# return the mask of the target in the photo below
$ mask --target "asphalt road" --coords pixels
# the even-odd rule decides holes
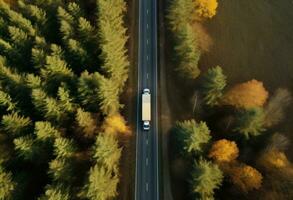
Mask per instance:
[[[157,0],[139,0],[139,37],[138,54],[138,80],[137,103],[137,122],[136,155],[136,169],[135,200],[159,200],[159,187],[158,142],[158,126],[157,95]],[[149,88],[151,92],[151,129],[148,131],[143,131],[142,126],[141,114],[142,110],[141,106],[142,100],[142,90],[145,88]]]

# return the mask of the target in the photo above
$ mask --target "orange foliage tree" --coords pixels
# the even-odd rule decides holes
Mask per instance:
[[[208,157],[213,159],[218,162],[230,162],[234,160],[238,157],[239,151],[239,150],[236,143],[235,142],[224,139],[214,142],[209,153]]]
[[[126,124],[126,122],[124,118],[119,114],[113,114],[115,115],[111,115],[105,119],[102,129],[107,133],[117,135],[115,134],[121,133],[125,135],[129,135],[130,133],[130,129]]]
[[[243,164],[237,164],[239,165],[232,166],[230,170],[229,169],[229,174],[231,178],[232,183],[244,192],[246,192],[250,191],[254,189],[258,189],[261,187],[263,178],[260,172],[254,168],[250,166]]]
[[[266,89],[264,87],[262,82],[253,79],[253,80],[243,83],[237,85],[230,89],[224,96],[223,101],[222,103],[226,105],[230,105],[234,106],[238,108],[242,108],[247,109],[255,107],[262,107],[265,103],[268,97],[268,93]]]
[[[265,168],[269,170],[274,169],[278,169],[286,167],[290,165],[290,163],[286,156],[284,152],[280,151],[279,150],[274,148],[264,152],[260,157],[258,161],[258,164]]]
[[[216,10],[218,6],[218,4],[217,0],[195,0],[196,9],[196,13],[199,17],[206,18],[211,18],[216,14]]]

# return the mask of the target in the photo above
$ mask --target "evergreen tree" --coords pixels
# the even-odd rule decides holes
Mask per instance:
[[[82,66],[84,69],[86,66],[86,61],[88,60],[88,56],[87,52],[83,47],[79,41],[72,39],[68,39],[67,42],[67,46],[68,52],[69,52],[71,56],[70,57],[71,60],[75,61],[76,64],[77,62],[79,66],[78,67]],[[81,71],[81,69],[78,69],[78,71]]]
[[[207,105],[215,105],[219,103],[219,101],[223,94],[223,91],[226,85],[226,76],[223,74],[222,69],[221,67],[217,66],[216,67],[209,69],[205,75],[204,76],[202,84],[203,91],[204,95],[204,99]]]
[[[72,164],[69,159],[63,158],[56,158],[49,163],[49,172],[48,170],[49,175],[53,178],[53,181],[62,183],[67,184],[69,184],[73,178],[72,175]]]
[[[42,82],[41,77],[38,76],[33,74],[26,74],[25,81],[26,86],[32,89],[36,89],[41,87],[42,86]]]
[[[91,137],[94,135],[97,128],[97,125],[91,114],[92,113],[86,112],[81,108],[78,108],[77,111],[76,116],[76,120],[79,126],[80,127],[81,127],[83,131],[86,136]]]
[[[204,150],[204,146],[209,142],[211,138],[210,131],[205,122],[202,122],[198,123],[194,121],[196,120],[188,120],[181,122],[177,122],[174,128],[174,132],[176,136],[176,138],[179,143],[179,148],[182,149],[184,154],[187,152],[188,153],[194,153],[199,154],[203,152]]]
[[[77,19],[83,16],[84,14],[80,7],[77,3],[73,2],[70,2],[67,7],[68,12],[76,19]]]
[[[50,185],[46,186],[46,190],[44,195],[37,200],[68,200],[72,199],[70,193],[69,189],[59,184],[55,185]]]
[[[4,167],[0,166],[0,181],[1,179],[0,186],[0,199],[3,200],[8,200],[13,199],[13,191],[14,191],[16,187],[16,183],[13,182],[12,178],[12,174],[10,172],[6,172],[3,168]]]
[[[34,36],[36,32],[31,23],[28,19],[24,18],[21,14],[16,12],[11,9],[8,4],[7,5],[4,1],[0,1],[0,16],[1,14],[3,18],[9,21],[12,25],[17,27],[25,31],[28,35],[33,36]]]
[[[44,121],[39,121],[35,123],[35,127],[34,132],[37,137],[37,139],[44,141],[51,139],[51,140],[57,138],[61,137],[61,133],[55,128],[54,128],[50,122]]]
[[[4,107],[5,109],[6,107],[6,111],[17,111],[17,104],[13,102],[13,101],[9,95],[10,94],[5,93],[5,92],[0,90],[0,106]]]
[[[223,179],[223,174],[217,165],[205,160],[201,159],[197,162],[195,162],[195,167],[193,172],[192,173],[192,177],[191,181],[192,187],[192,191],[198,198],[195,199],[199,199],[204,200],[211,199],[215,199],[213,198],[214,192],[214,190],[219,188],[221,186]]]
[[[265,132],[264,123],[264,112],[262,108],[253,108],[251,109],[240,111],[237,117],[237,122],[236,126],[235,131],[238,131],[246,137],[246,139],[249,139],[249,136],[256,136],[260,135],[264,130]]]
[[[61,7],[59,7],[58,10],[58,17],[60,25],[60,31],[62,34],[64,42],[65,41],[70,38],[74,37],[74,27],[73,29],[74,21],[74,17],[70,14],[64,9]]]
[[[29,117],[24,117],[16,113],[12,113],[10,114],[4,115],[2,118],[1,124],[2,124],[4,130],[11,134],[12,134],[15,136],[22,134],[24,134],[30,126],[31,125],[31,121]]]
[[[192,29],[191,25],[187,24],[183,24],[178,30],[178,32],[176,35],[174,50],[175,50],[176,56],[178,56],[178,65],[177,69],[181,74],[184,77],[193,79],[197,78],[200,73],[200,71],[198,67],[198,63],[200,58],[200,54],[201,54],[198,46],[198,42],[195,33]]]
[[[105,133],[100,133],[96,140],[94,154],[93,156],[96,161],[100,166],[105,166],[106,170],[112,171],[116,174],[118,174],[118,168],[120,157],[121,157],[122,149],[120,148],[119,147],[117,139],[112,135]]]
[[[46,51],[47,45],[45,38],[36,36],[38,37],[35,37],[34,46],[31,51],[31,55],[33,64],[34,64],[34,68],[39,69],[45,66],[46,62],[47,50]]]
[[[120,108],[122,108],[122,106],[119,102],[119,92],[117,89],[115,81],[111,79],[108,79],[101,75],[96,73],[97,79],[100,80],[99,87],[99,95],[98,93],[100,104],[99,102],[100,108],[101,110],[104,115],[112,115],[118,113]]]
[[[128,70],[129,62],[126,53],[127,51],[125,47],[126,41],[127,43],[126,29],[123,25],[123,15],[126,10],[126,4],[124,0],[106,1],[108,0],[97,0],[98,8],[98,23],[100,43],[101,53],[100,57],[104,62],[102,68],[112,80],[117,85],[115,86],[119,88],[119,92],[121,92],[127,79],[128,75]]]
[[[56,156],[58,159],[63,158],[70,158],[75,155],[76,149],[75,145],[73,141],[74,140],[63,138],[59,137],[61,138],[56,138],[54,144],[54,152]]]
[[[25,32],[22,30],[18,28],[13,26],[9,26],[8,29],[8,30],[10,37],[12,43],[18,47],[24,48],[25,46],[26,48],[29,43],[30,38],[29,37],[26,32]]]
[[[78,20],[78,31],[80,39],[80,41],[87,44],[88,43],[92,41],[94,41],[96,43],[95,39],[96,39],[95,29],[88,20],[82,17],[81,16]]]
[[[172,0],[168,9],[168,13],[167,17],[169,22],[171,31],[173,31],[175,35],[176,34],[177,34],[181,26],[186,24],[191,23],[194,18],[194,16],[193,14],[195,9],[195,5],[193,0]]]
[[[31,160],[38,159],[38,157],[41,153],[40,150],[40,146],[39,146],[31,135],[29,135],[25,136],[19,137],[13,140],[14,146],[15,144],[15,149],[18,154],[18,155],[26,160]]]
[[[70,113],[74,111],[75,110],[75,106],[73,102],[73,100],[70,96],[70,92],[68,88],[65,86],[60,86],[58,89],[58,93],[59,103],[62,109],[67,112],[71,112]]]
[[[9,42],[4,40],[0,38],[0,50],[1,54],[9,55],[10,53],[13,49],[13,48]]]
[[[18,0],[18,6],[21,10],[24,15],[31,20],[36,23],[39,28],[41,28],[46,24],[47,18],[46,12],[42,9],[35,5],[29,4],[26,3],[28,2],[23,2],[22,0]]]
[[[90,200],[99,200],[112,199],[117,196],[117,186],[119,182],[119,178],[117,176],[113,176],[111,172],[110,172],[102,166],[96,165],[95,166],[91,168],[89,174],[88,181],[80,195]]]

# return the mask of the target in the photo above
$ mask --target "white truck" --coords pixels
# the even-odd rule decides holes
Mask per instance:
[[[146,88],[146,89],[143,90],[142,99],[142,116],[143,126],[143,130],[147,130],[146,131],[150,130],[151,113],[151,97],[150,90]]]

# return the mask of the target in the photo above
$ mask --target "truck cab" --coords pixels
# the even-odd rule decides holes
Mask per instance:
[[[142,98],[142,116],[143,126],[143,130],[147,131],[150,130],[151,113],[151,97],[150,90],[147,88],[146,87],[143,91]]]

